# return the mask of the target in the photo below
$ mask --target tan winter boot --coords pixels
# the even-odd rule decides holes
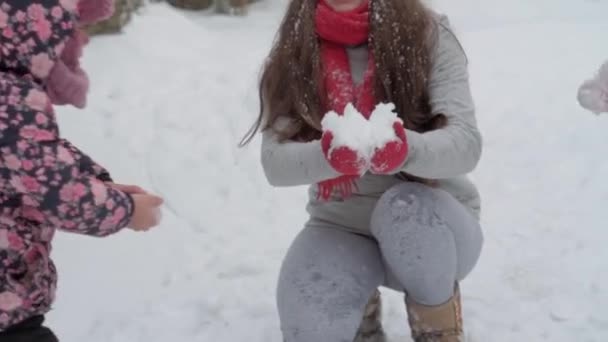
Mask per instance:
[[[365,309],[365,313],[355,339],[354,342],[385,342],[386,340],[385,334],[383,330],[381,318],[382,305],[380,292],[376,290],[370,299]]]
[[[460,292],[458,286],[456,286],[454,296],[444,304],[436,306],[427,306],[416,303],[408,298],[406,298],[406,303],[408,314],[408,318],[413,338],[415,342],[463,342],[463,328]]]

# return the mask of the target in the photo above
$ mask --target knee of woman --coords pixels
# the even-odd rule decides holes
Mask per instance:
[[[433,306],[442,304],[448,301],[454,295],[454,286],[455,282],[453,277],[448,277],[447,276],[433,279],[428,277],[424,277],[416,279],[408,284],[406,291],[406,295],[410,297],[416,303],[429,306]],[[421,273],[425,275],[429,273]]]
[[[426,222],[437,217],[438,208],[442,206],[442,202],[448,201],[450,195],[441,190],[430,187],[419,183],[410,182],[406,182],[394,186],[385,192],[378,201],[371,217],[371,228],[373,233],[379,233],[382,228],[403,222],[405,220],[415,220],[418,222]]]

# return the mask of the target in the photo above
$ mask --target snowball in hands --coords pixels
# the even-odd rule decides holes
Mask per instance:
[[[373,144],[373,153],[371,156],[371,172],[378,174],[388,174],[393,173],[401,167],[406,161],[408,150],[406,135],[402,120],[394,113],[395,107],[391,102],[390,104],[379,104],[372,113],[370,119],[370,125],[372,132],[371,136]]]
[[[337,171],[345,175],[363,175],[369,168],[369,154],[366,149],[366,143],[369,129],[367,120],[358,112],[352,104],[348,104],[345,108],[344,115],[340,115],[334,111],[327,112],[322,121],[323,134],[322,139],[322,146],[324,154],[332,167]]]
[[[360,175],[371,169],[375,173],[390,173],[403,164],[407,154],[407,148],[403,126],[403,122],[394,111],[395,107],[392,103],[387,104],[378,104],[372,113],[368,121],[352,104],[348,104],[344,111],[344,115],[340,115],[333,111],[328,112],[322,121],[324,146],[324,151],[331,165],[338,171],[345,174],[355,174]],[[342,172],[339,168],[345,168],[345,161],[351,173]]]

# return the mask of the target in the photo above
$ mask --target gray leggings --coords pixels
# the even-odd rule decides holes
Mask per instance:
[[[461,280],[473,269],[480,255],[483,239],[479,223],[465,208],[446,192],[415,183],[404,183],[391,188],[380,199],[371,217],[372,238],[338,229],[328,223],[312,220],[296,238],[285,257],[280,273],[277,294],[278,309],[285,342],[352,342],[362,318],[367,301],[378,286],[386,286],[405,293],[421,304],[432,305],[442,304],[452,296],[455,282]]]

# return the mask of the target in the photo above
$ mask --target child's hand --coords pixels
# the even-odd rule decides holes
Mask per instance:
[[[149,193],[140,187],[135,185],[116,184],[118,183],[116,183],[109,182],[105,184],[110,187],[128,194],[134,195],[132,194],[147,194]]]
[[[155,195],[143,194],[131,194],[135,207],[134,212],[128,227],[136,231],[147,231],[160,223],[161,215],[160,207],[163,203],[163,199]]]

